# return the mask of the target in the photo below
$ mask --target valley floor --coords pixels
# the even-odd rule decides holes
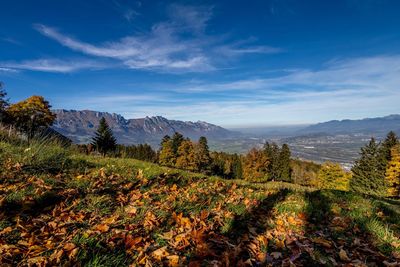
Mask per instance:
[[[0,170],[0,262],[1,266],[50,265],[116,266],[138,265],[151,266],[167,265],[172,266],[188,265],[193,266],[294,266],[336,265],[357,266],[396,266],[400,261],[400,201],[373,198],[342,191],[326,190],[317,190],[290,184],[272,182],[259,184],[238,180],[227,180],[161,167],[157,165],[134,160],[91,157],[74,154],[65,156],[59,153],[46,153],[48,157],[58,155],[67,159],[59,169],[50,167],[51,159],[45,158],[41,159],[28,148],[19,148],[0,142],[0,159],[3,163]]]

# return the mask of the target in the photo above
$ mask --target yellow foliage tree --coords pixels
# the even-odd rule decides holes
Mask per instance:
[[[391,159],[387,167],[386,174],[386,182],[388,190],[388,195],[392,197],[400,197],[400,145],[398,145],[391,149]]]
[[[160,164],[166,166],[171,166],[169,167],[175,166],[176,162],[176,158],[174,153],[173,144],[172,140],[166,140],[166,141],[162,143],[162,146],[159,155],[159,160],[158,160]]]
[[[7,108],[7,113],[10,117],[11,122],[18,128],[28,134],[29,137],[32,137],[36,131],[40,128],[46,128],[52,125],[56,118],[56,114],[52,113],[50,109],[51,107],[48,101],[47,101],[41,96],[32,96],[27,99],[11,105]]]
[[[244,158],[243,161],[243,178],[246,180],[259,182],[261,181],[265,181],[268,179],[268,175],[267,171],[269,162],[269,160],[263,151],[253,148],[247,154]]]
[[[346,192],[349,188],[349,182],[351,177],[350,173],[345,171],[338,163],[327,162],[322,165],[322,167],[318,174],[318,182],[317,186],[321,188],[332,189],[342,190],[346,190]]]
[[[180,145],[178,149],[178,157],[176,161],[176,167],[184,169],[193,171],[197,171],[199,167],[198,164],[197,158],[195,153],[194,144],[189,140],[184,140]]]

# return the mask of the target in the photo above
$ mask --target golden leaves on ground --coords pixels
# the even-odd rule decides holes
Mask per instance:
[[[394,262],[400,260],[400,255],[394,252],[391,257],[383,256],[372,246],[369,238],[348,218],[335,211],[316,225],[305,208],[294,211],[279,210],[276,204],[291,200],[282,189],[262,189],[209,178],[188,178],[172,172],[149,178],[142,169],[132,171],[133,177],[124,177],[104,167],[84,174],[74,173],[71,177],[66,174],[50,177],[39,177],[25,174],[0,182],[0,204],[3,209],[0,213],[0,264],[49,266],[60,265],[84,265],[98,255],[113,259],[116,253],[122,253],[126,263],[135,266],[198,266],[204,265],[223,266],[296,266],[306,266],[310,262],[321,265],[361,266],[366,256],[380,260],[387,266],[394,266]],[[356,235],[348,240],[333,237],[331,233],[344,233],[350,230]],[[10,208],[10,199],[16,199],[20,202]],[[10,192],[27,192],[21,197]],[[12,164],[13,171],[19,167]],[[394,239],[393,248],[397,245]]]

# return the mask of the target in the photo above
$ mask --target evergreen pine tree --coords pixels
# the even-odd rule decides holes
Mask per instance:
[[[278,180],[288,182],[292,182],[291,176],[291,172],[290,161],[291,153],[288,145],[287,144],[283,144],[279,154],[279,171]]]
[[[264,152],[269,161],[268,162],[268,174],[269,180],[279,180],[280,176],[280,170],[279,157],[280,151],[279,147],[276,143],[272,143],[266,142],[264,146]]]
[[[380,149],[380,154],[383,165],[383,171],[387,170],[386,169],[386,166],[391,159],[391,152],[392,148],[396,146],[399,142],[397,135],[392,131],[390,131],[387,135],[386,137],[381,144]]]
[[[102,117],[99,122],[99,126],[95,134],[95,137],[93,137],[92,143],[96,150],[101,153],[104,157],[108,152],[113,151],[116,149],[116,140],[104,117]]]
[[[8,107],[9,103],[7,99],[6,98],[7,94],[5,90],[3,88],[3,84],[4,83],[0,82],[0,123],[5,122],[6,122],[7,113],[6,112],[6,108]]]
[[[167,141],[171,140],[171,137],[169,135],[165,135],[162,139],[160,145],[160,147],[162,147],[164,143],[169,142]]]
[[[173,151],[176,157],[178,157],[178,150],[181,144],[185,139],[184,139],[183,135],[177,132],[176,131],[172,137],[172,139]]]
[[[353,176],[350,182],[350,186],[351,190],[362,193],[370,194],[375,195],[380,195],[384,194],[385,188],[385,184],[384,177],[381,172],[381,161],[379,155],[379,147],[374,138],[371,138],[370,142],[366,146],[361,148],[360,159],[356,161],[352,169]]]
[[[242,164],[240,156],[236,154],[234,154],[233,157],[233,178],[236,179],[242,179],[243,177]]]

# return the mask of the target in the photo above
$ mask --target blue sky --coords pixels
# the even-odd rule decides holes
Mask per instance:
[[[98,110],[119,113],[128,118],[161,115],[171,119],[192,120],[203,120],[227,127],[310,123],[334,119],[371,117],[399,113],[400,87],[400,1],[374,0],[300,1],[293,0],[245,1],[179,1],[173,2],[105,0],[91,1],[39,1],[2,0],[0,4],[0,81],[4,82],[11,101],[15,102],[36,94],[42,95],[51,102],[54,108]]]

